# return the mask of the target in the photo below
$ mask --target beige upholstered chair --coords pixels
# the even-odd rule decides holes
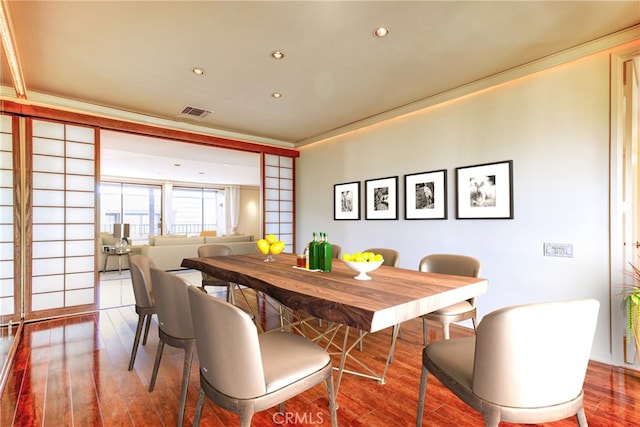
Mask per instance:
[[[419,271],[447,274],[472,277],[479,277],[481,265],[480,261],[473,257],[463,255],[451,254],[433,254],[423,257],[419,264]],[[476,310],[475,297],[422,316],[423,322],[423,344],[426,345],[428,337],[428,320],[433,320],[441,323],[443,328],[444,339],[449,339],[449,330],[450,324],[462,321],[468,319],[472,319],[474,331],[476,327]]]
[[[435,341],[423,349],[423,362],[416,426],[422,425],[427,378],[429,372],[468,405],[482,414],[486,426],[498,426],[500,421],[529,424],[550,422],[576,415],[579,426],[587,426],[583,405],[583,386],[597,321],[599,302],[593,299],[523,305],[501,309],[486,315],[479,324],[474,337]]]
[[[189,284],[176,275],[151,267],[151,278],[154,285],[154,293],[157,310],[159,337],[157,352],[149,387],[149,392],[153,392],[165,344],[174,347],[184,349],[185,353],[178,420],[178,426],[182,426],[183,422],[192,358],[195,347],[195,335],[193,329],[189,306],[188,293]]]
[[[130,372],[133,368],[142,332],[144,327],[144,336],[142,344],[146,345],[152,315],[156,313],[156,309],[150,274],[150,268],[155,267],[151,258],[144,255],[129,255],[130,272],[135,301],[135,310],[138,315],[138,320],[128,369]]]
[[[202,272],[202,289],[205,290],[205,286],[224,286],[227,290],[227,302],[234,303],[234,284],[214,277]],[[228,246],[220,244],[209,244],[198,247],[198,257],[210,257],[231,255],[232,251]]]
[[[400,257],[399,252],[393,249],[385,248],[370,248],[365,250],[361,252],[371,252],[383,255],[384,261],[382,265],[394,267],[398,267],[399,263],[399,259]]]
[[[341,246],[333,243],[331,243],[332,247],[332,257],[335,258],[339,258],[341,254]]]
[[[200,390],[193,425],[199,425],[205,395],[220,407],[239,414],[241,427],[250,427],[253,414],[280,404],[280,410],[284,413],[284,401],[324,381],[327,389],[332,426],[337,426],[331,357],[325,350],[301,336],[289,332],[275,331],[259,334],[249,315],[237,307],[200,291],[196,288],[189,287],[189,297],[192,320],[196,337],[196,344],[200,365]]]

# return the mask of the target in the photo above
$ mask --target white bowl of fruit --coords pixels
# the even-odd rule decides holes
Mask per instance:
[[[342,261],[351,269],[359,273],[358,275],[354,277],[357,280],[371,280],[372,278],[366,274],[373,271],[374,271],[382,265],[384,261],[382,254],[376,254],[372,252],[355,252],[357,253],[350,254],[346,253],[341,256]]]

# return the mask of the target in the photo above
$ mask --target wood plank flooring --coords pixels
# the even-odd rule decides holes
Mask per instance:
[[[147,391],[158,341],[157,324],[154,319],[147,344],[139,348],[134,370],[129,373],[127,369],[137,318],[133,306],[125,306],[80,316],[27,324],[0,403],[0,426],[176,426],[182,370],[183,351],[166,346],[155,389],[151,394]],[[415,320],[402,325],[402,338],[398,339],[395,358],[387,373],[387,383],[382,385],[373,380],[350,375],[344,376],[338,395],[338,418],[340,426],[355,426],[382,427],[415,425],[416,408],[421,366],[421,321]],[[585,408],[590,426],[640,426],[640,377],[638,373],[591,362],[585,384]],[[285,403],[286,418],[277,414],[277,407],[255,415],[252,426],[307,425],[330,425],[325,388],[318,386]],[[482,426],[482,419],[431,377],[423,422],[427,426]],[[374,367],[382,369],[391,334],[388,330],[367,336],[361,356]],[[201,426],[231,426],[240,424],[237,416],[219,408],[207,399]],[[197,354],[193,361],[184,425],[192,425],[199,385]],[[575,418],[570,418],[544,426],[576,426]],[[441,339],[441,330],[434,324],[430,329],[430,339]],[[463,328],[453,327],[452,337],[467,335],[471,332]],[[515,426],[503,422],[500,426]],[[274,321],[268,314],[265,320]]]

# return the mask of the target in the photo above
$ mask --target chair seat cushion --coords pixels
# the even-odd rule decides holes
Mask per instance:
[[[438,372],[443,372],[467,390],[471,390],[472,384],[475,347],[475,337],[467,337],[451,340],[443,340],[434,342],[425,347],[424,352],[424,356],[440,368],[436,370],[428,366],[429,371],[433,373],[436,377],[440,379]]]
[[[446,315],[455,315],[467,312],[473,309],[473,306],[467,301],[460,302],[433,312],[433,314]]]
[[[331,362],[330,356],[325,350],[303,337],[290,333],[274,331],[259,335],[259,339],[265,373],[265,382],[267,393],[272,392],[312,374],[320,370]]]

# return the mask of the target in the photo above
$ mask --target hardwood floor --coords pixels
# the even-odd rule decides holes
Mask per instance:
[[[91,314],[24,325],[22,338],[0,404],[0,426],[170,426],[176,424],[182,371],[183,351],[166,346],[155,389],[151,394],[147,391],[158,341],[157,324],[154,319],[147,344],[139,348],[134,370],[129,373],[127,369],[137,318],[133,306],[106,309]],[[398,339],[394,362],[389,368],[386,385],[381,385],[370,379],[347,375],[343,378],[338,397],[338,419],[341,426],[414,426],[421,366],[421,321],[415,320],[402,325],[402,338]],[[590,426],[640,426],[640,374],[597,363],[590,363],[585,385],[585,408]],[[285,403],[287,419],[277,414],[277,407],[255,415],[253,426],[300,425],[330,425],[324,386],[318,386]],[[426,426],[481,426],[482,419],[431,377],[428,389],[424,420]],[[382,368],[390,340],[390,330],[367,336],[361,356],[372,366]],[[201,426],[225,426],[238,425],[238,416],[217,407],[207,399]],[[199,386],[197,354],[193,362],[185,416],[185,426],[192,423]],[[573,417],[556,423],[543,424],[561,427],[578,425]],[[430,339],[441,339],[441,332],[435,324],[430,330]],[[452,337],[470,334],[465,328],[453,327]],[[271,323],[274,319],[270,313],[264,318]]]

